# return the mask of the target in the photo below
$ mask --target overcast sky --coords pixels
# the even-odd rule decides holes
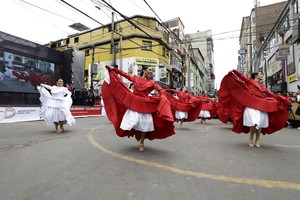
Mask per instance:
[[[130,17],[137,14],[159,18],[158,20],[166,21],[178,17],[181,19],[185,27],[185,34],[194,33],[198,31],[212,30],[214,45],[214,52],[216,83],[217,89],[223,77],[230,70],[236,68],[238,60],[239,40],[239,30],[244,16],[249,16],[252,8],[254,7],[254,0],[186,0],[182,1],[166,0],[106,0],[107,3],[111,3],[114,8],[124,15]],[[63,38],[65,38],[69,35],[76,32],[68,27],[69,25],[79,22],[90,28],[94,28],[111,22],[111,11],[106,8],[104,1],[100,0],[3,0],[1,1],[0,24],[0,30],[7,33],[38,43],[43,44]],[[266,5],[284,1],[274,0],[259,0],[260,7]],[[68,6],[65,2],[84,12],[86,15],[82,14]],[[116,21],[122,19],[118,14]],[[95,4],[99,6],[101,10],[95,8]],[[153,11],[147,6],[146,1],[153,10]],[[86,16],[89,15],[92,19]]]

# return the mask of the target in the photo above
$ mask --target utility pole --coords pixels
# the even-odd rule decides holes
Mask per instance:
[[[91,84],[90,87],[91,92],[93,92],[94,91],[93,82],[94,66],[95,64],[94,63],[94,59],[95,49],[93,45],[92,52],[92,60],[90,72],[90,80],[91,78],[90,83]]]
[[[111,32],[111,42],[112,54],[112,58],[113,62],[112,63],[113,67],[116,67],[116,57],[115,52],[114,37],[114,32],[115,30],[114,25],[115,27],[114,20],[114,12],[112,12],[112,17]]]
[[[122,59],[122,33],[123,35],[122,30],[122,28],[121,25],[119,31],[120,29],[120,44],[119,53],[119,57],[120,61],[119,62],[121,71],[122,69],[123,71],[123,67],[122,64],[123,66]]]
[[[253,57],[252,48],[253,45],[252,40],[252,25],[251,27],[252,22],[250,19],[250,73],[249,71],[250,75],[251,78],[253,67],[253,58],[252,55]]]

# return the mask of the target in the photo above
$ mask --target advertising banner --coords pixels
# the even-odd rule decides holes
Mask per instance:
[[[40,120],[39,114],[40,108],[41,107],[0,107],[0,123],[7,123],[18,122],[29,121]]]
[[[41,120],[40,115],[39,117],[40,107],[0,107],[0,123],[6,123],[21,122],[30,121]],[[99,116],[103,115],[102,114],[102,108],[99,106],[72,106],[70,110],[73,116],[76,117]]]

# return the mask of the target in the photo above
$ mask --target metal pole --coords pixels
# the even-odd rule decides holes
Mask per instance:
[[[123,66],[122,59],[122,27],[120,27],[120,44],[119,53],[119,57],[120,61],[119,62],[121,71],[122,69],[123,71],[123,67],[122,64]]]
[[[265,71],[264,69],[265,77],[265,85],[267,89],[268,87],[268,82],[267,77],[268,79],[267,72],[267,64],[266,57],[264,54],[264,60],[265,64],[264,62],[265,66]]]
[[[115,52],[114,37],[114,30],[115,32],[114,25],[114,12],[112,12],[112,17],[111,32],[111,42],[112,54],[112,58],[113,62],[112,63],[113,67],[116,67],[116,59]]]
[[[93,69],[92,69],[94,66],[93,67],[94,63],[94,59],[95,49],[93,45],[92,54],[92,60],[90,72],[90,80],[91,78],[90,83],[91,84],[90,87],[91,92],[93,92],[94,88],[93,87]]]
[[[253,46],[252,39],[252,30],[251,29],[252,29],[251,25],[252,21],[250,21],[250,70],[249,72],[251,77],[252,73],[253,61],[252,56],[253,56],[252,53],[252,44]]]

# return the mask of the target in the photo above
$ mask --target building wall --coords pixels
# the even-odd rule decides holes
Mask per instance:
[[[64,46],[61,46],[60,49],[71,47],[76,48],[86,53],[86,62],[85,66],[86,74],[85,85],[88,86],[91,82],[91,75],[90,70],[91,63],[95,63],[99,66],[103,66],[103,63],[110,65],[116,64],[121,69],[127,72],[134,66],[149,65],[153,66],[156,72],[155,76],[155,80],[160,80],[159,65],[161,63],[169,63],[169,57],[168,50],[170,49],[167,43],[168,38],[167,37],[166,30],[153,18],[141,16],[131,17],[131,22],[137,25],[139,28],[134,26],[126,20],[115,22],[116,33],[114,33],[114,42],[116,51],[114,57],[111,51],[112,33],[110,30],[111,24],[79,34],[73,35],[66,39],[62,39]],[[145,42],[151,45],[149,47],[145,48]],[[144,62],[137,62],[138,59]],[[99,76],[95,79],[99,81]],[[135,74],[138,71],[134,70]],[[121,29],[123,33],[120,33]],[[120,46],[121,42],[123,46]]]
[[[212,93],[214,93],[215,87],[215,83],[214,78],[215,80],[214,73],[214,47],[212,37],[212,33],[209,29],[209,31],[200,32],[189,34],[191,38],[192,47],[195,48],[199,48],[202,55],[203,55],[205,62],[205,68],[207,80],[206,82],[207,88],[207,92]]]

